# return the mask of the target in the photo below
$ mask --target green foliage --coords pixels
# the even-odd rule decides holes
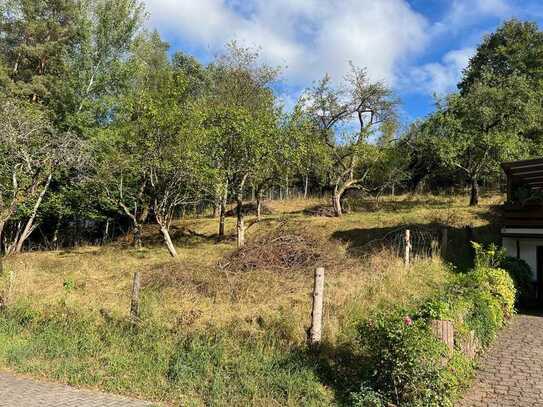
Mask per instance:
[[[509,318],[514,312],[514,308],[516,293],[516,291],[513,280],[509,274],[503,269],[487,267],[477,267],[469,276],[473,283],[478,289],[491,295],[498,301],[506,318]]]
[[[452,406],[455,399],[467,385],[473,371],[473,362],[461,352],[460,344],[472,331],[480,346],[484,348],[490,345],[499,330],[513,314],[516,291],[511,279],[505,270],[480,265],[472,271],[455,278],[435,297],[429,299],[414,311],[394,310],[379,314],[361,324],[358,333],[361,354],[368,355],[373,374],[363,378],[361,391],[353,394],[354,405],[380,406],[389,404],[410,406],[425,406],[429,405]],[[429,324],[431,320],[452,320],[455,330],[455,348],[452,352],[447,350],[444,344],[439,342],[430,331]]]
[[[500,262],[500,267],[507,271],[513,280],[516,288],[519,294],[519,297],[522,298],[532,294],[532,271],[529,266],[524,260],[511,257],[506,257]]]
[[[475,253],[475,268],[490,267],[498,267],[506,257],[506,253],[504,248],[499,248],[496,244],[492,243],[486,247],[479,243],[475,242],[471,242],[473,248]]]
[[[127,321],[114,317],[101,321],[87,313],[61,305],[51,307],[47,312],[37,312],[25,304],[15,304],[0,314],[0,360],[23,374],[47,370],[49,378],[76,385],[99,386],[104,390],[125,394],[136,394],[150,399],[184,405],[256,405],[269,404],[292,405],[326,405],[331,403],[331,396],[320,382],[312,367],[301,352],[291,351],[276,340],[262,342],[237,332],[235,328],[220,331],[212,329],[189,334],[177,333],[166,327],[148,322],[135,330]]]
[[[463,93],[469,92],[476,82],[487,80],[489,72],[494,78],[505,77],[519,74],[527,76],[534,85],[538,86],[543,74],[541,67],[543,63],[543,34],[539,29],[536,23],[513,19],[503,23],[495,32],[485,36],[482,42],[477,49],[475,56],[471,59],[459,87]]]
[[[363,384],[360,390],[352,395],[352,405],[356,407],[385,407],[386,405],[384,399],[381,394],[374,390],[370,387]]]
[[[399,311],[383,315],[379,315],[364,323],[359,328],[360,342],[364,352],[371,355],[374,372],[372,376],[367,379],[367,384],[378,391],[387,400],[397,405],[448,405],[448,383],[436,378],[442,378],[447,368],[442,362],[447,356],[446,347],[430,334],[426,321],[421,319],[413,320],[404,312]]]

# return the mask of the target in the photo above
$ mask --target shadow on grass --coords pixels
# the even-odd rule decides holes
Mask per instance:
[[[426,224],[420,223],[418,224],[409,224],[391,227],[377,228],[357,228],[333,232],[332,238],[346,243],[348,253],[357,257],[365,257],[377,248],[387,248],[400,253],[399,243],[404,229],[410,229],[412,234],[420,234],[429,241],[415,243],[413,251],[422,250],[418,245],[424,245],[429,251],[432,244],[429,240],[435,240],[436,244],[441,244],[441,232],[445,225],[437,223]],[[455,266],[458,271],[465,271],[473,267],[473,250],[470,242],[474,241],[485,244],[500,243],[500,228],[499,223],[490,223],[483,226],[474,227],[470,226],[460,227],[447,226],[448,231],[447,248],[445,260]]]
[[[290,352],[282,361],[279,366],[286,369],[293,365],[302,364],[316,375],[320,383],[333,392],[335,404],[341,406],[348,406],[352,405],[352,393],[360,391],[361,384],[365,379],[369,379],[372,373],[372,366],[370,360],[362,355],[358,354],[348,345],[333,346],[324,342],[317,351],[306,348],[299,348]]]

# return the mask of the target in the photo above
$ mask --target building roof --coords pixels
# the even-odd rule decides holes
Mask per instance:
[[[539,158],[535,159],[509,162],[502,163],[502,167],[507,176],[514,181],[515,184],[523,184],[528,185],[534,189],[543,188],[543,158]]]

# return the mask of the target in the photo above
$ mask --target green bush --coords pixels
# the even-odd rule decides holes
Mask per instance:
[[[488,293],[498,300],[502,308],[504,315],[508,318],[513,315],[516,296],[516,289],[512,278],[505,270],[497,268],[484,267],[480,267],[467,274],[468,276],[473,282],[475,289]]]
[[[413,320],[403,312],[397,310],[391,314],[382,314],[360,325],[359,331],[363,352],[369,356],[374,369],[372,374],[364,380],[361,391],[353,396],[353,400],[360,405],[371,405],[380,406],[379,402],[383,400],[399,405],[436,405],[443,406],[452,405],[450,395],[455,393],[453,380],[455,376],[448,373],[448,348],[432,335],[425,320],[421,319]]]
[[[492,243],[486,247],[476,242],[471,242],[473,248],[475,253],[475,268],[486,267],[498,267],[506,256],[505,248],[499,248],[496,244]]]
[[[479,290],[475,290],[468,293],[471,304],[471,309],[464,322],[467,328],[474,331],[476,337],[484,348],[494,340],[498,331],[505,323],[505,316],[501,306],[494,296],[487,292]]]
[[[391,404],[405,406],[451,406],[456,398],[469,381],[473,370],[473,362],[461,352],[460,341],[472,332],[483,349],[490,344],[499,330],[513,314],[516,292],[512,278],[505,270],[488,266],[493,263],[487,260],[479,262],[475,269],[454,279],[435,297],[428,300],[411,313],[396,310],[381,314],[360,324],[358,332],[361,350],[369,359],[373,370],[371,375],[361,378],[361,390],[352,396],[354,405],[379,407]],[[429,328],[429,322],[435,319],[452,321],[455,328],[455,349],[451,351],[433,335]]]
[[[524,260],[511,257],[506,257],[501,261],[500,267],[507,271],[513,280],[519,296],[520,298],[524,298],[528,297],[531,293],[532,289],[532,272],[530,267]]]
[[[352,403],[354,407],[385,407],[386,405],[383,396],[369,386],[362,385],[360,391],[352,395]]]

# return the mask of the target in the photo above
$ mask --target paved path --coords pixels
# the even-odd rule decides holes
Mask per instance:
[[[0,373],[0,407],[95,407],[99,406],[110,407],[135,407],[152,406],[152,403],[124,398],[107,394],[84,390],[80,390],[64,385],[37,382],[33,380],[17,377],[7,373]]]
[[[543,316],[518,315],[513,320],[500,334],[493,346],[487,350],[480,363],[475,383],[459,406],[466,407],[530,407],[543,406]]]

